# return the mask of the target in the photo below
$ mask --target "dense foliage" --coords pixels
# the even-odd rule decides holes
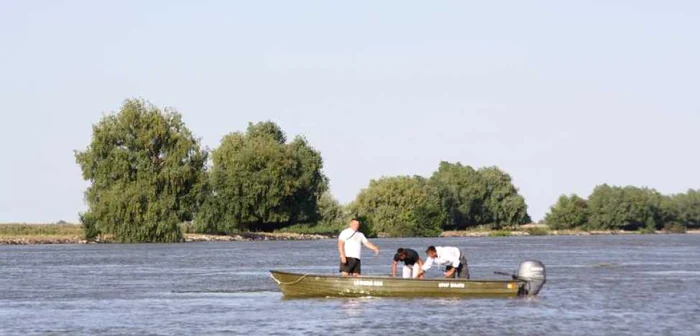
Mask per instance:
[[[327,187],[327,181],[321,170],[323,165],[320,153],[310,147],[304,138],[298,137],[288,143],[283,131],[273,122],[263,122],[249,125],[246,133],[235,132],[224,137],[220,146],[212,152],[213,162],[210,173],[210,192],[206,202],[197,217],[196,226],[199,231],[210,233],[230,233],[245,230],[274,230],[297,223],[309,223],[319,220],[318,202]]]
[[[672,196],[670,201],[675,205],[678,217],[678,221],[689,228],[700,228],[700,190],[694,190],[690,189],[685,193]]]
[[[665,196],[653,189],[633,187],[633,186],[620,187],[604,184],[596,187],[587,201],[575,195],[568,197],[563,195],[546,216],[545,221],[552,229],[567,229],[578,228],[592,230],[637,230],[642,229],[649,231],[672,228],[675,232],[681,227],[692,227],[697,224],[700,201],[697,197],[697,191],[691,190],[684,194]]]
[[[361,191],[354,202],[350,206],[351,213],[364,219],[363,223],[369,225],[375,230],[393,237],[412,236],[437,236],[440,232],[441,225],[444,219],[440,206],[440,199],[436,189],[424,178],[417,176],[400,176],[398,177],[387,177],[371,181],[368,188]]]
[[[100,233],[113,235],[115,240],[121,242],[169,242],[181,240],[182,236],[177,223],[192,219],[198,205],[202,201],[207,153],[200,148],[199,142],[185,126],[177,112],[166,109],[162,110],[143,100],[127,100],[118,113],[105,116],[93,128],[92,141],[86,150],[76,153],[76,160],[82,169],[83,177],[91,183],[84,196],[90,209],[81,216],[86,235],[91,238]]]
[[[452,230],[487,224],[495,228],[526,223],[530,221],[525,201],[513,184],[510,176],[496,167],[488,167],[475,170],[469,166],[464,166],[460,163],[441,162],[437,171],[433,174],[431,181],[437,188],[443,209],[448,219],[443,228]]]
[[[545,215],[545,222],[548,223],[550,228],[556,230],[577,228],[586,225],[588,221],[588,205],[586,200],[574,194],[570,196],[562,195],[551,209],[549,213]]]
[[[89,239],[101,234],[111,235],[118,242],[168,242],[181,240],[183,232],[226,234],[242,231],[284,231],[314,233],[336,233],[345,228],[352,216],[362,221],[361,230],[370,237],[380,233],[392,236],[436,236],[443,230],[462,230],[477,226],[500,229],[530,222],[526,204],[508,174],[496,167],[475,168],[459,163],[442,162],[430,178],[415,176],[386,177],[371,181],[349,206],[342,206],[328,191],[328,181],[322,172],[323,162],[320,154],[301,136],[289,141],[281,128],[273,122],[250,123],[245,132],[227,134],[212,154],[211,168],[207,169],[209,155],[183,123],[180,113],[167,109],[160,109],[143,100],[126,100],[118,112],[106,116],[93,126],[92,140],[88,148],[75,154],[84,178],[91,183],[85,194],[88,210],[81,215],[84,233]],[[700,228],[700,190],[689,190],[685,193],[667,196],[648,188],[610,186],[605,184],[596,187],[587,200],[576,195],[561,196],[544,219],[552,229],[627,230],[683,232],[688,228]]]

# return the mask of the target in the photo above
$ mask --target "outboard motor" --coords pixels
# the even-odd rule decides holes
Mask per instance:
[[[520,289],[520,295],[537,295],[545,283],[546,279],[545,267],[542,262],[535,260],[528,260],[521,263],[518,271],[517,278],[526,282]]]

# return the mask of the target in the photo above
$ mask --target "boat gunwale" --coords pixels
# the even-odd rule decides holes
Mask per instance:
[[[337,275],[306,273],[297,273],[284,271],[270,270],[269,271],[274,278],[275,273],[279,274],[288,275],[299,277],[320,277],[328,279],[354,280],[359,279],[370,279],[393,280],[401,281],[440,282],[467,282],[472,283],[483,282],[494,283],[492,282],[503,283],[510,283],[514,282],[519,283],[527,283],[527,281],[521,279],[501,280],[497,280],[481,279],[477,280],[473,279],[435,278],[422,279],[414,278],[405,278],[386,276],[373,276],[345,277]]]

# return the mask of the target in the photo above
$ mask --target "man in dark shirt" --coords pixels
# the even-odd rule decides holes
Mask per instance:
[[[419,255],[415,250],[407,248],[399,248],[394,256],[394,260],[392,266],[392,277],[396,277],[398,261],[402,261],[404,263],[403,270],[403,278],[418,278],[420,273],[423,262]]]

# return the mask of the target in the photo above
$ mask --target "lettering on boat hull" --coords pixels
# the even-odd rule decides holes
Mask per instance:
[[[463,283],[457,283],[445,282],[442,282],[438,283],[438,288],[465,288],[465,284]]]
[[[354,280],[353,284],[356,286],[362,286],[379,287],[383,287],[383,281],[360,280]]]

